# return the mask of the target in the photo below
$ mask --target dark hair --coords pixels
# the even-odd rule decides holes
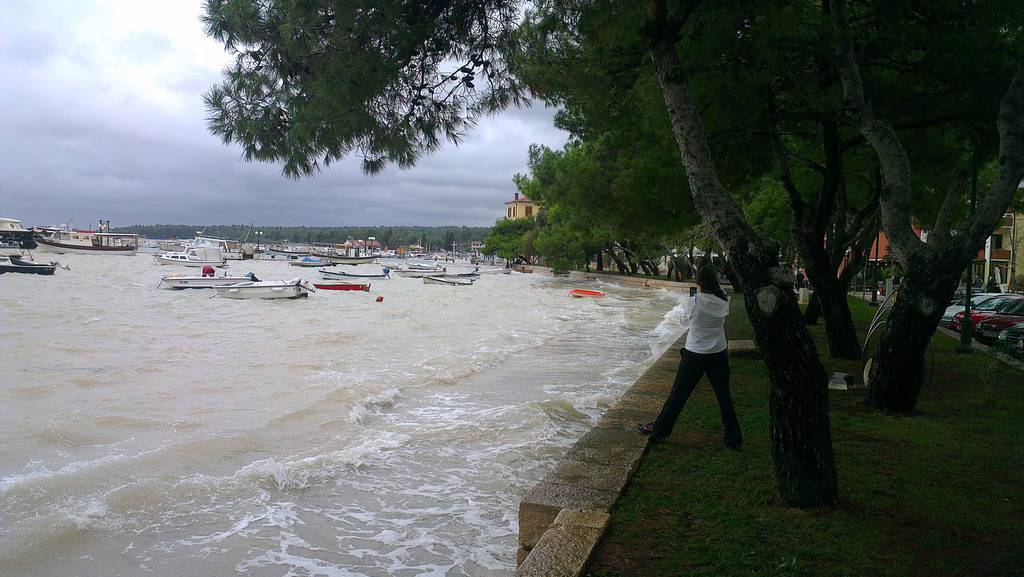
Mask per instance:
[[[727,301],[728,297],[719,283],[716,271],[712,265],[703,265],[697,270],[696,279],[698,286],[702,292],[712,294],[722,299]]]

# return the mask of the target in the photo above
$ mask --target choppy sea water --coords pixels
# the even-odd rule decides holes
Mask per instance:
[[[509,575],[515,562],[518,499],[679,333],[680,294],[599,285],[605,299],[571,299],[567,281],[526,274],[485,276],[473,287],[438,286],[403,278],[374,283],[370,294],[320,291],[303,300],[268,301],[210,298],[213,291],[156,289],[161,275],[196,270],[154,265],[151,256],[46,255],[72,267],[51,277],[0,275],[0,535],[0,575],[20,575],[472,576]],[[318,277],[316,271],[270,261],[231,262],[232,274],[252,271],[262,278]]]

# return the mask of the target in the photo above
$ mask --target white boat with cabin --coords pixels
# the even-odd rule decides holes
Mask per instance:
[[[20,220],[5,218],[0,218],[0,255],[13,256],[20,256],[24,250],[29,250],[37,248],[37,244],[33,237],[33,232],[22,227]]]
[[[189,267],[198,267],[209,266],[222,267],[226,266],[226,260],[218,249],[202,248],[190,248],[181,252],[170,252],[154,255],[154,258],[162,265],[179,265]]]

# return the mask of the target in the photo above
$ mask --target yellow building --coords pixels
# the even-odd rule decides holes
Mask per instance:
[[[535,217],[538,208],[533,201],[518,192],[516,192],[513,200],[505,203],[506,211],[505,218],[513,219],[522,218],[531,218]]]

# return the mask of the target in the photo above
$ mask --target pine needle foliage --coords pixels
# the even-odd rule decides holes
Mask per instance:
[[[372,175],[393,164],[406,168],[447,141],[457,144],[481,116],[510,106],[526,104],[522,87],[510,73],[507,59],[521,12],[518,0],[463,0],[447,1],[413,0],[206,0],[202,20],[207,34],[222,43],[235,61],[223,71],[222,81],[204,94],[208,129],[226,144],[239,143],[245,160],[280,163],[286,175],[296,177],[311,174],[353,153],[362,157],[362,170]]]

